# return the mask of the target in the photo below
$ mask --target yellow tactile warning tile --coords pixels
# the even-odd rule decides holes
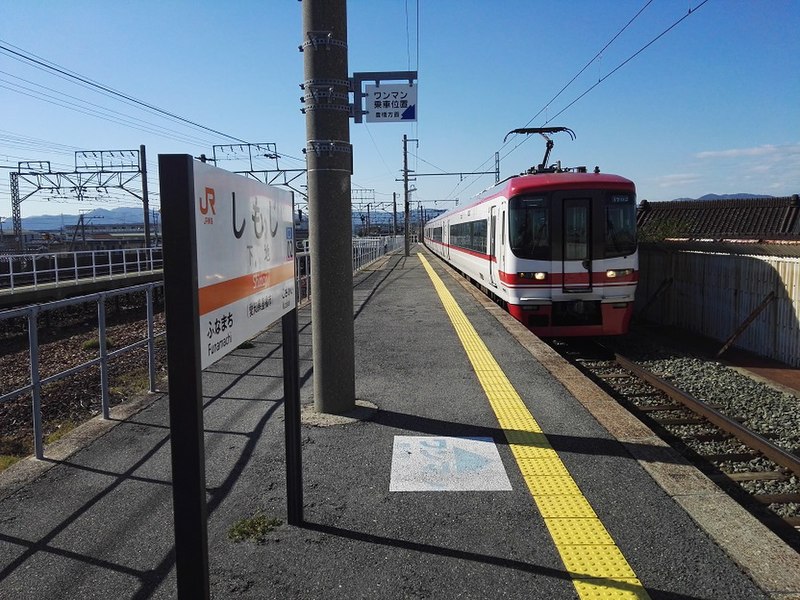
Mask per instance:
[[[614,545],[613,540],[597,518],[574,518],[570,519],[560,518],[546,518],[545,522],[551,535],[557,544],[570,545]]]
[[[581,600],[644,600],[650,597],[560,459],[528,409],[449,291],[422,254],[417,254],[429,275],[494,411],[525,481]]]

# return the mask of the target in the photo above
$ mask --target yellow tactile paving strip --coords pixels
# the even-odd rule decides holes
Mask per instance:
[[[644,599],[650,598],[639,580],[552,447],[536,421],[449,291],[422,254],[417,254],[429,275],[494,411],[531,494],[543,518],[567,571],[572,579],[581,600],[609,599]]]

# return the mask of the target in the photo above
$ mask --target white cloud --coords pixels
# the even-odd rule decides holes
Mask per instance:
[[[702,159],[735,158],[764,157],[778,158],[784,156],[796,154],[800,154],[800,144],[774,145],[769,144],[756,147],[700,152],[695,154],[695,158]]]
[[[701,176],[694,173],[679,173],[675,174],[665,175],[654,178],[654,184],[661,188],[672,188],[676,186],[691,184],[701,180]]]

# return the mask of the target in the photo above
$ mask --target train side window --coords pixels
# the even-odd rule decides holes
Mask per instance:
[[[487,249],[488,239],[487,240],[488,225],[486,220],[472,222],[472,228],[469,248],[475,251],[486,253]]]
[[[606,258],[630,255],[636,251],[636,217],[635,200],[631,195],[618,194],[610,196],[606,208],[605,250],[604,254]]]

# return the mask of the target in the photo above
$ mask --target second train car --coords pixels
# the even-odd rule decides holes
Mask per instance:
[[[634,182],[620,176],[587,171],[585,167],[561,168],[560,164],[545,167],[553,143],[547,135],[560,131],[572,132],[565,128],[516,129],[514,133],[540,133],[547,139],[547,149],[543,163],[518,176],[511,177],[489,189],[468,205],[446,212],[425,224],[425,244],[433,252],[471,279],[533,332],[542,337],[619,335],[628,332],[639,273],[636,234],[636,194]]]

